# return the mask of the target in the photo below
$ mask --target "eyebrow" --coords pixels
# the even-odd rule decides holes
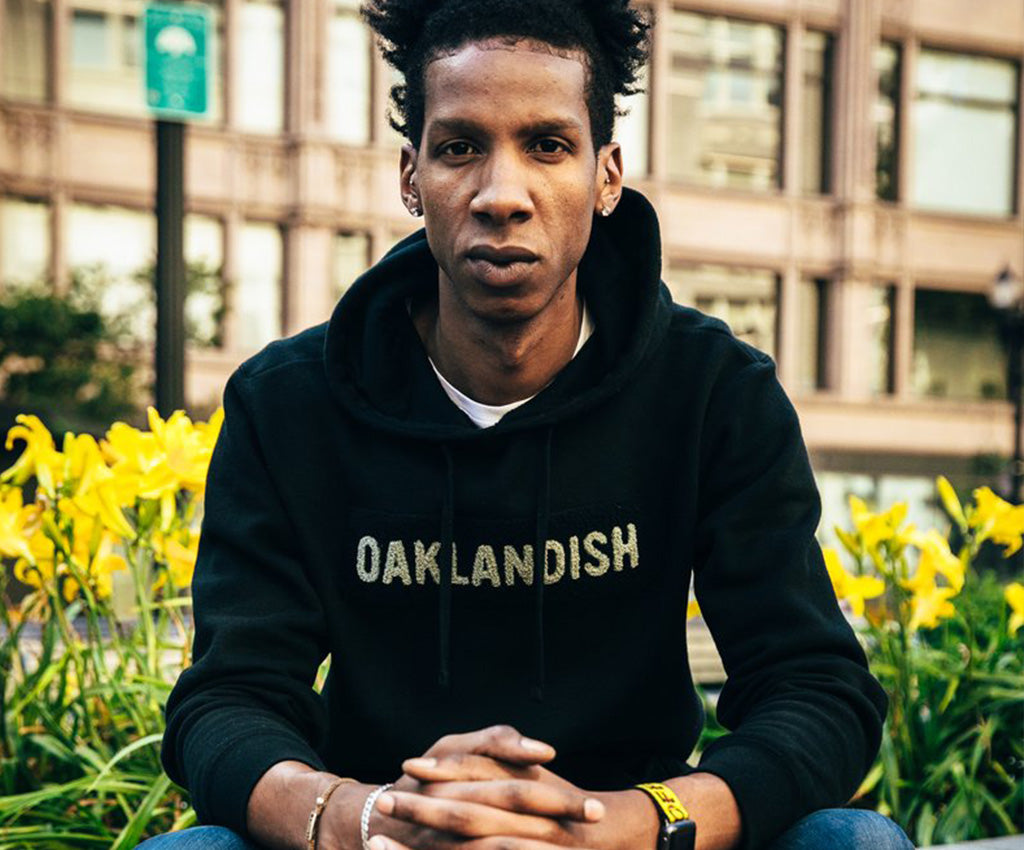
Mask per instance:
[[[562,118],[541,118],[519,128],[516,134],[521,137],[528,137],[547,134],[571,132],[582,133],[583,127],[580,122],[574,119]],[[428,133],[445,132],[474,135],[489,135],[488,129],[483,125],[470,119],[455,117],[433,119],[428,126]]]

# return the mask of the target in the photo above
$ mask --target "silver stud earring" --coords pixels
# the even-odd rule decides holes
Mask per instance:
[[[601,214],[603,217],[607,217],[611,215],[612,209],[607,206],[603,206],[601,210]]]

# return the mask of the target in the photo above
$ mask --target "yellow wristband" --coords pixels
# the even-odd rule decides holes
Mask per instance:
[[[663,814],[667,823],[674,823],[678,821],[689,819],[689,814],[675,793],[667,786],[661,783],[641,783],[635,786],[649,795]]]

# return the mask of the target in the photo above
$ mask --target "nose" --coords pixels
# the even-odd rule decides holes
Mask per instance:
[[[470,205],[470,212],[478,219],[487,223],[501,225],[526,221],[533,215],[533,203],[530,190],[528,168],[519,163],[514,153],[495,151],[488,156],[479,173],[479,184]]]

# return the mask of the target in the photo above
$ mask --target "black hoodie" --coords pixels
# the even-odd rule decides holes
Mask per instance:
[[[354,284],[326,323],[270,345],[235,371],[224,390],[225,421],[211,464],[193,592],[196,622],[193,666],[182,674],[169,698],[162,758],[169,777],[188,788],[201,821],[245,831],[246,800],[261,774],[277,761],[292,759],[371,783],[394,780],[404,758],[420,754],[441,736],[506,722],[558,749],[552,770],[588,790],[613,790],[684,774],[704,719],[686,660],[686,607],[690,577],[728,673],[717,716],[732,732],[704,750],[699,769],[723,777],[739,800],[745,849],[761,846],[805,813],[846,801],[871,763],[879,742],[886,700],[836,602],[814,537],[820,506],[795,412],[779,385],[771,359],[735,339],[721,322],[673,304],[660,276],[660,239],[655,213],[643,197],[627,190],[611,219],[598,218],[577,278],[596,325],[592,338],[547,388],[489,429],[478,429],[444,394],[408,315],[407,301],[436,292],[438,272],[422,231],[404,240]],[[322,696],[310,688],[319,665],[329,652],[333,662]],[[534,580],[541,549],[546,553],[543,582]]]

